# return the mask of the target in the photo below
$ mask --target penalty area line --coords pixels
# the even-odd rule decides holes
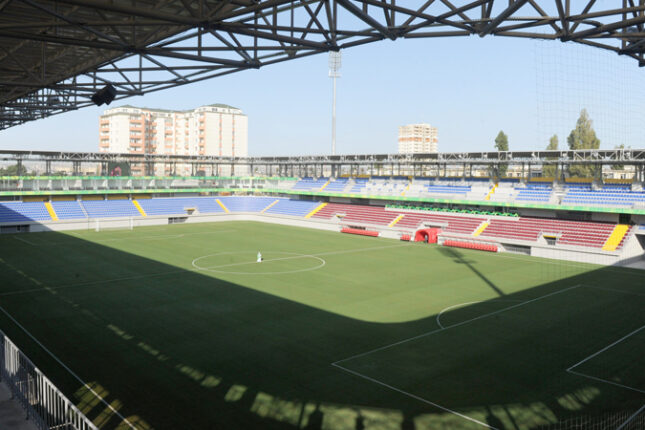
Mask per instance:
[[[601,378],[574,370],[573,369],[581,365],[613,347],[641,331],[645,328],[645,324],[639,328],[633,331],[614,342],[606,346],[600,350],[590,355],[566,369],[566,372],[582,377],[616,386],[633,391],[645,394],[645,390],[633,387],[606,379]]]
[[[645,394],[645,390],[637,389],[639,388],[632,387],[612,381],[583,373],[572,370],[566,370],[566,372],[582,377],[604,383],[620,387],[628,390],[637,392]]]
[[[431,335],[435,333],[458,327],[469,323],[505,312],[543,299],[572,290],[577,288],[584,287],[580,283],[554,292],[513,305],[502,309],[478,316],[464,321],[441,328],[436,329],[408,338],[386,345],[361,353],[339,360],[335,361],[332,365],[365,356],[384,350]]]
[[[500,430],[494,427],[468,416],[440,405],[429,400],[371,377],[362,374],[342,366],[339,363],[361,357],[415,340],[440,332],[457,327],[482,319],[513,309],[562,293],[578,288],[583,287],[580,283],[567,288],[560,290],[532,299],[495,311],[485,314],[442,328],[437,329],[387,345],[343,359],[331,363],[331,365],[344,371],[407,396],[414,399],[455,415],[472,422],[493,430]]]
[[[348,369],[333,362],[332,366],[371,382],[377,384],[421,402],[435,407],[446,412],[450,413],[482,426],[494,430],[500,430],[497,428],[489,425],[483,422],[458,412],[445,407],[421,397],[398,388],[381,381],[362,374],[358,372]]]
[[[645,329],[645,324],[639,328],[624,336],[616,341],[596,352],[592,354],[575,364],[566,369],[568,372],[584,363],[609,349],[628,338],[634,335],[644,329]]]

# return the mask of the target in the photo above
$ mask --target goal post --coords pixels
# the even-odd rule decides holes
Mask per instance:
[[[104,230],[134,230],[134,218],[130,216],[127,220],[121,219],[104,219],[102,220],[98,218],[94,220],[94,228],[97,233]]]

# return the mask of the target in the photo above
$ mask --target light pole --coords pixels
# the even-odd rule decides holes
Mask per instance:
[[[341,59],[341,55],[340,51],[337,52],[331,51],[329,53],[329,77],[333,79],[333,90],[332,113],[332,155],[336,155],[336,79],[340,77]]]

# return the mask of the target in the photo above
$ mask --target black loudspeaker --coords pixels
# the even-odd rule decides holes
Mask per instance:
[[[114,99],[117,94],[116,88],[109,84],[104,87],[95,93],[91,98],[92,102],[98,106],[105,104],[109,105]]]

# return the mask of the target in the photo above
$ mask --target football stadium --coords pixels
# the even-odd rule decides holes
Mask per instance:
[[[592,429],[645,430],[645,149],[634,148],[300,156],[228,156],[20,150],[0,151],[0,181],[0,375],[7,399],[0,401],[0,424],[14,429],[311,429],[355,430],[516,429],[545,430]],[[8,77],[0,83],[0,123],[3,129],[84,107],[260,66],[389,38],[447,36],[457,33],[558,39],[613,50],[644,64],[644,2],[625,1],[611,9],[586,0],[580,9],[567,1],[441,2],[446,11],[436,14],[431,2],[323,1],[215,1],[193,2],[99,1],[0,1],[0,68]],[[208,33],[243,60],[207,58],[172,45]],[[154,77],[140,77],[151,68],[129,60],[162,56],[201,63],[200,67],[156,64]],[[52,67],[38,77],[26,64],[49,54]],[[347,29],[336,25],[336,7],[355,18]],[[138,28],[142,48],[122,43]],[[13,418],[3,421],[5,402],[18,405]],[[255,37],[255,58],[246,55]],[[530,33],[539,26],[554,33]],[[610,170],[628,173],[610,178]]]

